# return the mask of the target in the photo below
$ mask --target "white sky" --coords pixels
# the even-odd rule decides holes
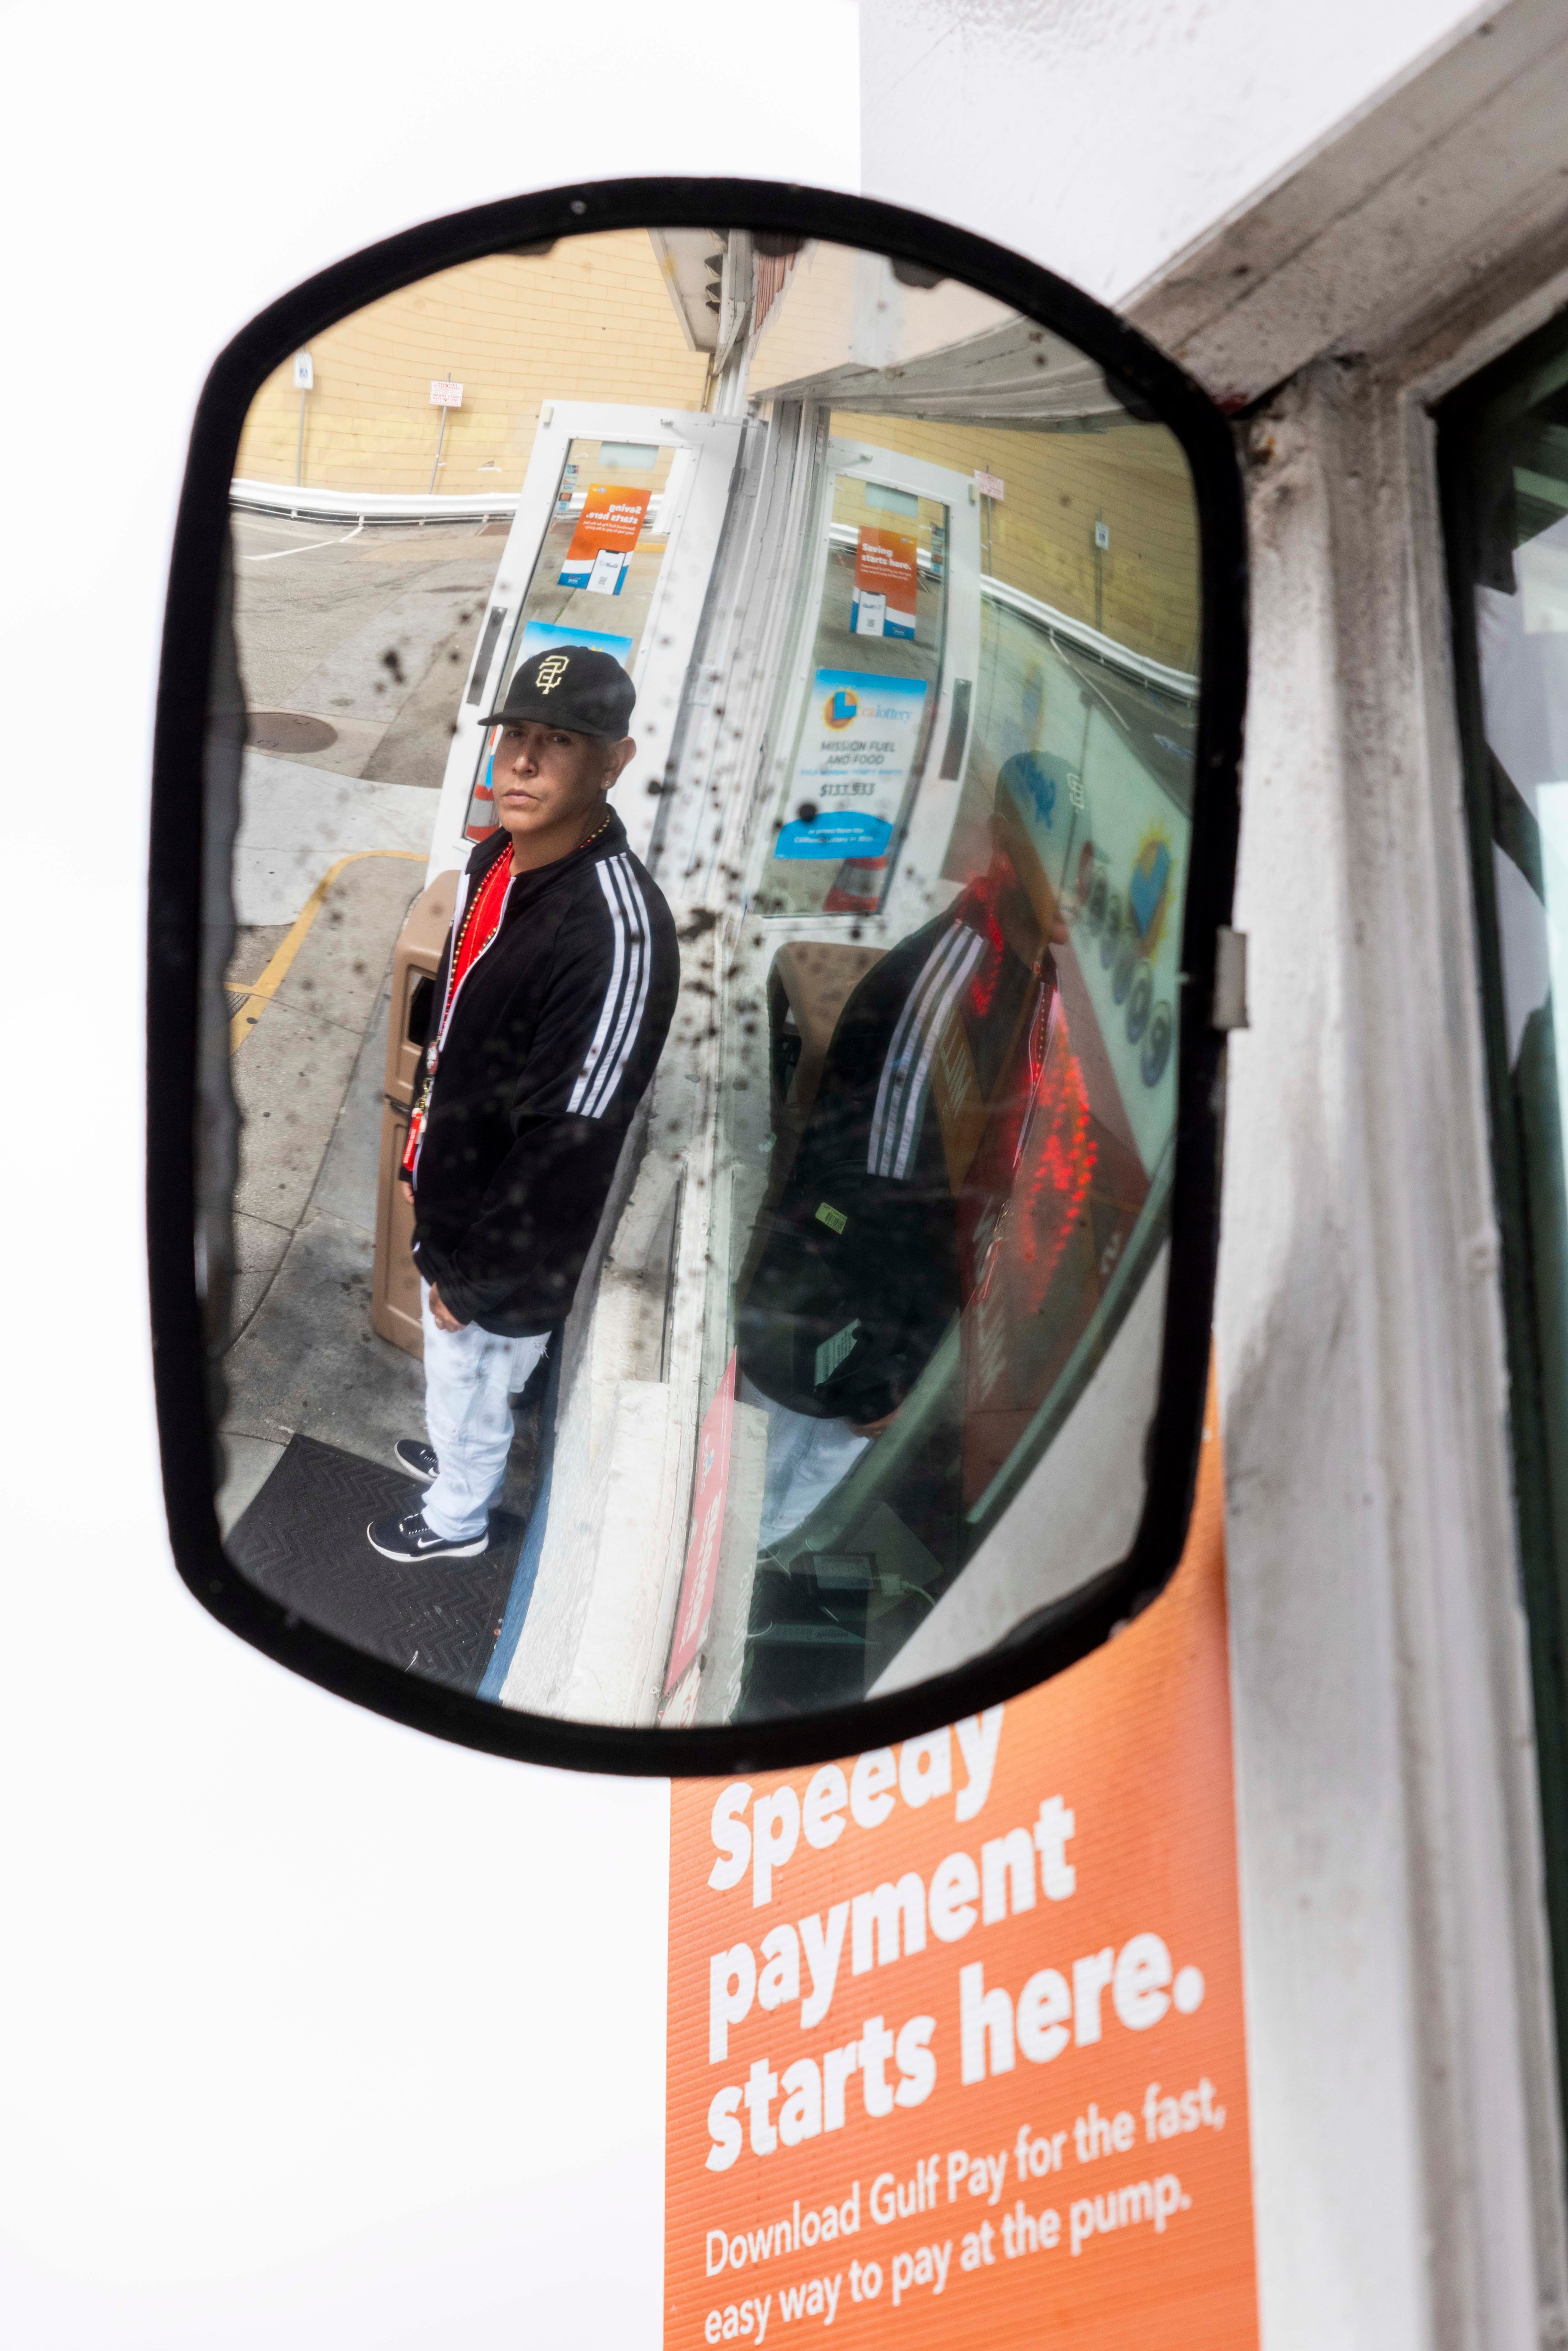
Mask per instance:
[[[313,2351],[557,2341],[653,2348],[659,2330],[666,1792],[524,1771],[427,1741],[297,1684],[217,1628],[182,1593],[166,1556],[151,1414],[140,1211],[142,903],[146,785],[164,567],[190,412],[211,356],[254,309],[311,269],[398,226],[535,183],[619,172],[730,171],[854,186],[860,169],[855,0],[797,0],[783,13],[717,0],[600,1],[590,16],[530,0],[470,0],[453,16],[411,1],[280,0],[264,9],[97,6],[8,11],[6,506],[0,869],[6,876],[6,1479],[0,1640],[0,2329],[28,2351]],[[1099,141],[1032,113],[1039,139],[1075,139],[1075,218],[1106,224],[1055,241],[1036,193],[1016,235],[1059,266],[1124,284],[1193,228],[1192,173],[1173,199],[1167,161],[1200,122],[1209,203],[1231,202],[1450,20],[1438,0],[1312,11],[1316,47],[1356,36],[1307,76],[1283,6],[1085,4],[1033,9],[1068,126],[1084,94],[1123,94]],[[951,64],[911,110],[891,194],[973,216],[951,166],[975,141]],[[991,78],[974,85],[976,126],[998,97]]]

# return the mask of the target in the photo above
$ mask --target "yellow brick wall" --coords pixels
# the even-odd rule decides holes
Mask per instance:
[[[545,398],[701,407],[707,360],[688,348],[646,234],[632,230],[562,241],[548,256],[493,256],[438,275],[372,305],[312,340],[316,389],[305,396],[304,482],[321,487],[423,493],[429,490],[441,412],[429,403],[429,382],[448,373],[464,385],[463,407],[449,412],[437,490],[472,495],[520,487]],[[844,413],[833,429],[971,475],[978,466],[1003,476],[1007,495],[982,517],[988,565],[997,575],[1078,619],[1096,621],[1096,518],[1107,523],[1111,540],[1099,563],[1099,624],[1123,643],[1181,667],[1196,666],[1198,629],[1196,530],[1185,463],[1164,429],[1127,423],[1097,434],[1045,433]],[[241,475],[286,485],[294,482],[300,403],[288,362],[267,380],[252,406],[235,466]]]
[[[430,489],[441,411],[429,403],[430,381],[448,375],[463,384],[463,406],[449,412],[437,492],[468,495],[521,487],[544,400],[556,397],[700,409],[706,381],[707,357],[689,350],[646,234],[636,230],[561,241],[548,256],[494,256],[447,271],[382,299],[312,339],[315,387],[305,398],[304,482],[319,487],[424,493]],[[262,386],[246,422],[234,470],[242,477],[293,484],[301,396],[293,386],[292,359]]]
[[[1002,476],[1006,496],[981,513],[982,563],[992,574],[1071,616],[1096,625],[1095,521],[1104,518],[1110,544],[1102,555],[1098,626],[1132,649],[1180,668],[1197,669],[1199,628],[1198,551],[1195,512],[1187,465],[1175,440],[1164,428],[1130,422],[1094,433],[1038,432],[834,413],[835,434],[899,451],[971,476],[978,468]]]

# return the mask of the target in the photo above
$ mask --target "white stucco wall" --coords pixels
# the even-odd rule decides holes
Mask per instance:
[[[1487,11],[1441,0],[1317,0],[1309,7],[1275,0],[861,0],[862,191],[940,214],[1024,251],[1111,304],[1122,301],[1182,251]]]

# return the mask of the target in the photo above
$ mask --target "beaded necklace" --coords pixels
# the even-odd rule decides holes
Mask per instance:
[[[454,974],[460,967],[464,942],[484,893],[483,889],[472,898],[465,914],[463,924],[454,947],[452,967]],[[612,811],[607,810],[597,826],[579,841],[566,854],[571,855],[591,844],[607,828]]]
[[[580,850],[589,845],[607,828],[612,811],[607,808],[606,813],[597,826],[576,844],[576,849]]]
[[[485,895],[485,888],[483,884],[481,889],[473,894],[465,912],[462,926],[454,944],[449,975],[449,995],[455,977],[461,968],[463,951],[470,931],[480,905]],[[486,883],[491,879],[487,874]]]
[[[481,911],[489,905],[503,872],[506,878],[499,889],[503,904],[511,884],[510,857],[497,860],[472,897],[453,945],[446,996],[437,1027],[437,1040],[442,1036],[458,989],[464,976],[463,956],[470,932]],[[411,1113],[401,1165],[403,1173],[411,1179],[415,1172],[439,1050],[439,1041],[431,1041],[424,1054],[422,1084]],[[607,809],[599,824],[581,840],[567,855],[587,848],[607,830],[612,811]],[[495,906],[491,938],[499,928],[500,905]],[[488,938],[473,960],[477,961],[491,943]]]
[[[470,930],[487,895],[487,887],[504,863],[509,867],[509,859],[498,862],[486,877],[486,884],[474,893],[465,913],[463,923],[454,946],[449,986],[453,993],[462,965],[463,949]],[[607,808],[599,823],[566,853],[572,856],[590,845],[607,829],[612,812]]]

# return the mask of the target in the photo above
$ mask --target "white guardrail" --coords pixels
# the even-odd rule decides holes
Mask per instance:
[[[379,493],[281,485],[237,477],[230,484],[232,507],[304,520],[369,524],[509,520],[515,512],[519,492],[472,496]],[[1136,680],[1187,700],[1196,700],[1199,683],[1194,674],[1159,663],[991,575],[981,574],[981,594]],[[833,524],[828,534],[835,544],[854,544],[854,526]],[[569,502],[572,513],[580,508],[585,493]],[[922,553],[919,567],[929,570],[931,559]]]
[[[515,511],[520,493],[498,491],[472,496],[381,493],[282,485],[237,477],[231,484],[230,502],[233,508],[311,521],[348,522],[359,524],[480,521],[510,519]]]
[[[1127,676],[1184,700],[1197,702],[1199,689],[1198,675],[1162,664],[1138,653],[1097,630],[991,576],[981,574],[981,593],[983,598],[1018,612],[1048,633],[1057,635]]]
[[[1106,664],[1139,682],[1187,700],[1197,700],[1199,684],[1197,675],[1158,662],[992,575],[981,573],[981,596],[1024,616],[1045,632],[1058,635]],[[846,548],[855,546],[857,533],[854,525],[831,523],[828,534],[831,543]],[[935,569],[933,559],[922,549],[917,558],[919,571],[929,574]]]

